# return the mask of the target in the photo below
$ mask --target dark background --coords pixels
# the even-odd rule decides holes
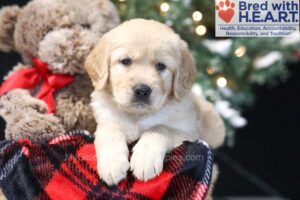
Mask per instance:
[[[221,174],[215,189],[215,194],[220,197],[227,196],[280,196],[292,199],[300,199],[300,161],[299,162],[300,154],[300,111],[299,107],[300,99],[299,81],[300,73],[300,61],[297,63],[291,64],[287,64],[291,74],[290,78],[284,83],[279,84],[276,88],[270,88],[266,86],[252,86],[257,95],[257,99],[255,105],[250,108],[246,108],[243,114],[248,120],[248,125],[237,131],[235,147],[231,148],[225,147],[220,149],[216,154],[216,160],[220,167]],[[21,61],[20,57],[14,53],[6,54],[0,52],[0,78],[7,74],[16,63]],[[3,5],[20,4],[18,5],[26,4],[27,0],[1,0],[0,5],[0,9]],[[0,128],[1,132],[0,137],[2,140],[5,126],[4,120],[0,119]]]
[[[217,156],[217,160],[220,166],[221,174],[216,187],[216,194],[223,196],[267,195],[273,196],[278,195],[294,199],[300,199],[300,146],[300,92],[299,88],[300,84],[300,60],[298,63],[288,64],[291,75],[287,81],[274,88],[253,86],[253,88],[257,95],[256,101],[253,107],[245,110],[243,115],[248,121],[248,125],[242,129],[238,130],[236,136],[236,142],[234,148],[222,148]],[[224,160],[224,154],[231,157]],[[236,160],[240,165],[236,166]]]

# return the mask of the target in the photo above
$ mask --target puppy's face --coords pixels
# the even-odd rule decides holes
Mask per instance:
[[[138,112],[147,112],[159,109],[167,99],[172,90],[172,81],[174,72],[177,64],[176,53],[172,48],[163,43],[165,41],[155,41],[154,38],[144,37],[144,33],[141,33],[142,36],[136,35],[124,35],[123,40],[119,41],[117,46],[111,50],[109,80],[109,85],[111,88],[113,99],[122,107],[129,111]]]
[[[86,69],[91,77],[96,90],[100,90],[105,89],[111,93],[112,100],[116,102],[119,107],[128,112],[147,113],[160,109],[168,99],[174,96],[178,99],[186,92],[190,89],[196,72],[194,62],[188,51],[186,44],[170,29],[164,25],[157,22],[147,20],[137,19],[126,22],[104,35],[97,46],[86,60]]]

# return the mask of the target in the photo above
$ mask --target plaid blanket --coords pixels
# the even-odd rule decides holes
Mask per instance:
[[[8,199],[53,199],[57,200],[106,199],[171,199],[189,200],[190,199],[204,199],[209,186],[211,178],[212,162],[212,153],[209,147],[203,142],[187,142],[175,149],[170,153],[166,155],[163,172],[155,178],[146,182],[138,181],[129,171],[127,178],[116,186],[107,186],[104,182],[99,179],[96,168],[95,150],[92,137],[84,134],[84,131],[74,131],[65,135],[57,137],[44,144],[35,144],[26,139],[15,141],[2,141],[0,144],[0,186]]]

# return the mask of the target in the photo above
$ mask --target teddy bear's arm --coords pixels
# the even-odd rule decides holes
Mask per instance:
[[[22,138],[26,138],[30,139],[35,142],[44,142],[49,139],[57,135],[61,135],[65,132],[58,118],[51,114],[45,113],[47,112],[47,108],[46,104],[42,101],[31,96],[29,91],[21,89],[15,89],[2,96],[0,99],[0,115],[5,119],[6,123],[6,128],[5,135],[6,139],[17,140]]]

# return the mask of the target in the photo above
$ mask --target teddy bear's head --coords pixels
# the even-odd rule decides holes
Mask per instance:
[[[0,11],[0,50],[8,52],[11,51],[16,51],[20,53],[25,61],[29,61],[33,58],[38,58],[49,64],[48,68],[53,72],[72,74],[85,73],[83,63],[87,55],[93,47],[96,42],[103,34],[119,24],[119,18],[116,10],[113,4],[108,0],[33,0],[22,8],[15,6],[4,7]]]

